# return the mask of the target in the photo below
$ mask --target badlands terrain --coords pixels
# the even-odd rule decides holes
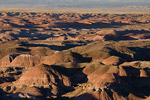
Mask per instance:
[[[5,12],[1,11],[0,14],[0,100],[76,100],[150,100],[150,14],[115,14],[93,13],[62,13],[16,12]]]

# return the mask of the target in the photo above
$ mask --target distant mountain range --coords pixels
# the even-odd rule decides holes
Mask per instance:
[[[133,6],[137,6],[138,9],[138,6],[141,6],[149,8],[150,6],[150,0],[0,0],[0,5],[1,7],[12,8],[99,8],[97,9],[102,8],[113,8],[122,7],[131,6],[131,7]]]

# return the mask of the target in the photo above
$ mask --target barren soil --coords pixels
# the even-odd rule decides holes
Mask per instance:
[[[23,100],[27,99],[40,100],[149,100],[150,98],[150,51],[150,14],[114,14],[92,13],[51,13],[29,12],[0,12],[0,99],[5,100]]]

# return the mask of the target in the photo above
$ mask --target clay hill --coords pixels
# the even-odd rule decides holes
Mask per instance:
[[[150,30],[149,26],[150,22],[150,14],[114,14],[92,13],[56,13],[22,12],[0,12],[0,100],[66,100],[150,100],[150,34]]]

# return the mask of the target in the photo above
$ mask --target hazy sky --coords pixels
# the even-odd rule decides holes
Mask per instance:
[[[25,8],[27,7],[32,8],[36,7],[37,8],[59,8],[63,7],[70,8],[99,8],[106,7],[107,8],[111,7],[115,7],[132,6],[148,6],[149,8],[150,4],[150,0],[0,0],[0,6],[2,7],[11,8],[24,7],[22,8],[26,7]]]

